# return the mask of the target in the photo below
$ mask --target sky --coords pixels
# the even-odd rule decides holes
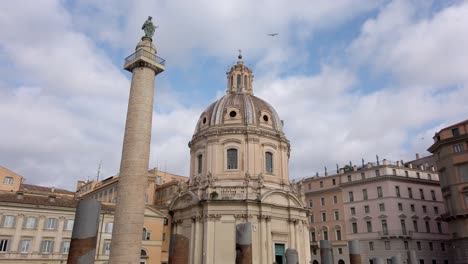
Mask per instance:
[[[382,0],[214,1],[149,0],[145,1],[95,0],[48,0],[26,1],[2,1],[0,12],[0,164],[25,177],[27,183],[74,190],[78,180],[95,179],[101,162],[101,179],[118,173],[121,153],[131,74],[122,69],[125,56],[131,55],[143,33],[141,26],[149,15],[157,27],[153,41],[160,57],[166,59],[166,71],[156,77],[150,166],[173,173],[188,176],[189,164],[189,143],[200,115],[207,106],[225,94],[227,69],[234,64],[241,48],[244,61],[254,72],[253,94],[271,103],[284,121],[284,130],[291,143],[290,178],[300,179],[323,173],[325,166],[330,172],[349,163],[374,162],[377,154],[381,159],[409,161],[415,158],[415,153],[426,156],[434,134],[443,127],[468,119],[468,1],[415,0],[387,1]],[[272,38],[268,33],[280,33]]]

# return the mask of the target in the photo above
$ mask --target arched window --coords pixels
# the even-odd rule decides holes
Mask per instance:
[[[231,89],[233,85],[233,75],[231,75],[230,82],[230,87],[229,88]]]
[[[227,150],[227,169],[237,169],[238,167],[238,153],[237,149],[232,148]]]
[[[197,170],[198,174],[201,174],[202,172],[202,165],[203,157],[201,154],[197,156]]]
[[[142,240],[148,240],[152,239],[150,237],[150,232],[146,230],[148,229],[144,228],[143,229]]]
[[[237,86],[237,91],[240,91],[241,81],[241,75],[239,74],[237,74],[237,84],[236,88]]]
[[[248,85],[247,84],[247,77],[245,74],[244,79],[244,86],[247,90]]]
[[[266,173],[273,173],[273,154],[270,152],[266,152],[265,155],[265,167]]]
[[[141,253],[141,258],[148,258],[148,256],[146,250],[142,249],[140,255]]]

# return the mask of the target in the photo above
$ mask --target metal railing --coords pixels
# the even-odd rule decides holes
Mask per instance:
[[[379,231],[378,233],[379,237],[412,237],[413,233],[413,231],[401,230],[388,230],[384,231]]]
[[[125,58],[125,64],[127,64],[131,62],[139,57],[144,57],[156,62],[161,65],[165,66],[165,60],[145,50],[141,49],[137,50],[137,51]]]

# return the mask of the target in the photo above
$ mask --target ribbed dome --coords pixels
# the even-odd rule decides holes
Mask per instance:
[[[267,129],[272,129],[282,133],[282,122],[274,108],[263,100],[249,93],[237,92],[227,94],[217,101],[211,104],[201,115],[195,130],[195,134],[210,127],[226,125],[252,125],[261,127]]]

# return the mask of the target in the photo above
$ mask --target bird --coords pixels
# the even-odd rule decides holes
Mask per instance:
[[[270,34],[266,34],[273,37],[279,34],[280,33],[268,33]]]

